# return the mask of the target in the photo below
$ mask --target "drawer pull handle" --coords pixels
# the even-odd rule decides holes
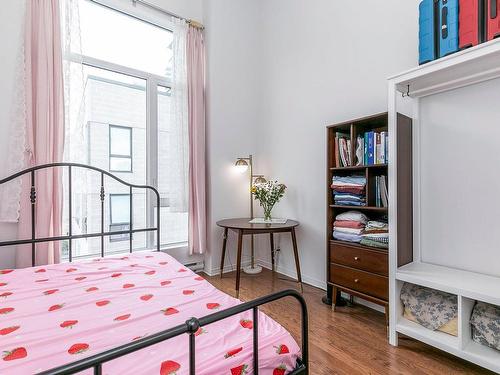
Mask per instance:
[[[354,279],[355,284],[356,283],[359,283],[359,279]]]
[[[361,259],[359,257],[355,256],[354,259],[355,261],[359,261]]]

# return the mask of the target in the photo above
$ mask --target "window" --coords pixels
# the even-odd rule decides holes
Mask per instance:
[[[172,128],[170,121],[170,105],[172,46],[173,38],[169,21],[164,19],[153,19],[154,15],[144,15],[126,13],[127,9],[114,9],[89,0],[77,0],[79,4],[81,45],[78,50],[71,50],[68,57],[71,74],[83,74],[83,88],[73,94],[72,98],[83,98],[83,102],[66,109],[75,111],[79,129],[66,129],[66,133],[77,139],[83,134],[83,152],[79,152],[78,148],[67,148],[77,156],[66,160],[89,164],[108,171],[133,184],[155,186],[160,193],[161,202],[158,208],[153,195],[141,189],[133,189],[133,229],[156,226],[156,210],[160,210],[161,246],[186,246],[188,234],[188,213],[171,209],[169,202],[176,192],[176,182],[171,178],[172,156],[170,152]],[[98,173],[89,173],[81,182],[78,193],[73,188],[73,233],[97,233],[101,231],[101,205],[98,188],[101,182]],[[130,197],[128,188],[109,178],[105,178],[104,228],[109,228],[110,232],[130,229]],[[111,235],[105,243],[105,253],[128,251],[128,234]],[[82,240],[83,244],[74,244],[74,256],[84,256],[100,253],[100,240]],[[156,234],[138,232],[133,235],[133,249],[155,247]],[[125,7],[129,4],[106,0],[106,4],[115,4]],[[80,154],[85,154],[85,159],[78,158]],[[78,172],[73,170],[74,181]],[[69,220],[63,219],[65,226]]]
[[[113,172],[132,172],[132,129],[133,128],[113,125],[109,125],[109,170]]]
[[[109,228],[110,232],[117,231],[122,231],[130,229],[130,194],[110,194],[110,223]],[[124,241],[129,239],[129,234],[119,234],[110,236],[110,242]]]

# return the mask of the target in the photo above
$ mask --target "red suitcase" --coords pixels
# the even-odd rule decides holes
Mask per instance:
[[[500,9],[500,0],[487,0],[487,13],[486,17],[487,23],[487,40],[491,40],[495,38],[500,37],[500,17],[499,13]]]
[[[484,0],[460,0],[459,5],[459,48],[463,49],[477,45],[484,41],[485,19]]]

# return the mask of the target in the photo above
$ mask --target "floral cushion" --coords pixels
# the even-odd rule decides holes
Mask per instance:
[[[481,344],[500,350],[500,307],[484,303],[485,302],[477,302],[473,310],[470,322],[472,326],[472,336],[473,340]]]
[[[458,309],[457,296],[448,293],[408,283],[404,283],[401,292],[400,298],[405,308],[409,310],[419,324],[431,330],[436,330],[457,317],[458,313]]]

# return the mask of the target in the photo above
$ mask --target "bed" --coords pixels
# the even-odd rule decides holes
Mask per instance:
[[[244,303],[218,290],[203,278],[182,265],[169,255],[159,251],[159,242],[155,251],[134,252],[130,247],[130,253],[61,264],[0,271],[0,349],[3,353],[0,368],[0,374],[151,374],[170,375],[192,374],[209,375],[228,374],[233,375],[256,374],[308,374],[307,313],[305,302],[299,293],[293,290],[280,292]],[[302,310],[302,347],[298,346],[295,340],[281,325],[258,310],[258,306],[287,296],[295,297],[300,303]],[[8,241],[0,242],[0,247],[18,243],[25,244],[53,240],[49,238],[39,239],[34,237],[29,240]],[[88,168],[97,170],[127,184],[104,171],[83,165],[58,163],[57,167]],[[55,165],[46,165],[33,168],[14,175],[31,174],[34,181],[34,171]],[[135,228],[131,225],[127,232],[132,236],[135,231],[158,230],[158,228]],[[102,231],[91,235],[102,238],[112,234]],[[65,238],[71,242],[74,236],[70,233]],[[1,183],[12,180],[7,177]]]

